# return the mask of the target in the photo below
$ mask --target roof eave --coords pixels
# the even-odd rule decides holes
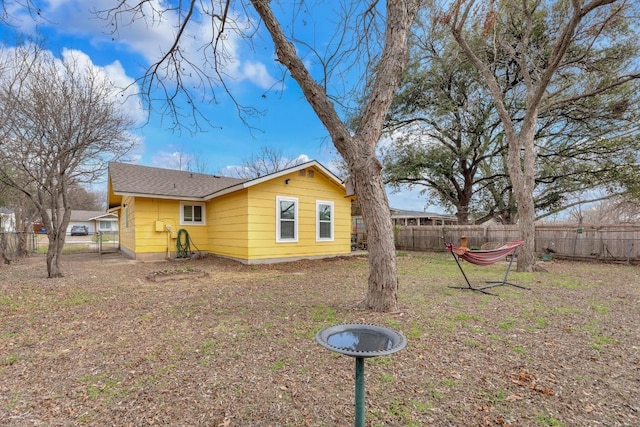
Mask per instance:
[[[93,217],[88,219],[88,221],[97,220],[113,221],[117,221],[117,216],[110,212],[106,212],[105,214]],[[110,217],[111,218],[106,218],[106,217]]]
[[[202,202],[206,201],[206,198],[193,196],[168,195],[156,194],[137,193],[127,192],[115,192],[114,190],[114,195],[122,196],[135,197],[164,199],[173,200],[182,200],[187,201]]]
[[[241,190],[258,184],[284,176],[315,165],[324,174],[337,185],[345,189],[344,183],[333,173],[317,161],[313,160],[313,161],[306,162],[299,165],[256,178],[219,190],[205,197],[204,200],[208,200]]]

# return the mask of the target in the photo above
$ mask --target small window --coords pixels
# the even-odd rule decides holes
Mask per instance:
[[[294,198],[276,197],[276,242],[297,242],[298,238],[298,200]]]
[[[205,208],[204,204],[193,204],[181,203],[180,222],[181,225],[205,225]]]
[[[112,222],[110,221],[99,220],[99,230],[103,231],[110,231],[111,229]]]
[[[334,214],[333,215],[334,206],[333,202],[321,201],[316,201],[316,208],[317,229],[316,240],[319,241],[333,241],[334,228],[334,224],[333,220]]]

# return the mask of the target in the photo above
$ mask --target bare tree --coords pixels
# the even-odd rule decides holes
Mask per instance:
[[[92,210],[96,211],[102,209],[102,204],[97,193],[88,191],[84,187],[77,185],[71,185],[68,191],[69,203],[72,210]]]
[[[119,7],[102,13],[117,28],[128,19],[146,19],[151,25],[170,13],[179,16],[174,42],[140,80],[149,101],[160,91],[164,91],[167,106],[176,120],[185,119],[176,102],[182,95],[192,102],[195,96],[183,79],[188,76],[201,78],[198,88],[207,88],[209,100],[220,90],[233,97],[226,83],[224,64],[230,60],[225,41],[229,35],[240,32],[247,38],[260,36],[260,29],[250,25],[259,21],[265,26],[274,44],[277,58],[299,85],[306,99],[328,131],[334,145],[345,161],[357,195],[368,234],[370,275],[363,306],[378,311],[393,311],[397,309],[397,273],[393,231],[386,192],[382,178],[382,166],[376,155],[376,147],[381,136],[384,119],[397,89],[408,58],[408,36],[421,0],[397,0],[362,2],[350,1],[338,2],[342,15],[336,20],[328,18],[321,23],[327,32],[332,22],[338,24],[327,45],[320,47],[312,39],[300,40],[293,24],[306,9],[307,3],[301,1],[276,10],[284,15],[279,20],[273,12],[278,3],[269,0],[180,2],[172,6],[159,6],[155,1],[144,0],[131,4],[122,1]],[[209,19],[214,30],[210,40],[202,40],[203,63],[195,63],[182,45],[190,41],[187,29],[191,21]],[[359,118],[353,129],[349,128],[340,108],[342,99],[329,92],[340,84],[342,94],[352,100],[363,101],[357,114]],[[316,78],[307,67],[312,57],[321,70]],[[343,90],[349,82],[348,73],[356,74],[354,87]],[[248,19],[236,17],[242,13],[248,13]],[[322,8],[336,3],[322,3]],[[359,70],[349,69],[364,64]],[[300,22],[311,18],[309,14]],[[258,13],[256,20],[252,10]]]
[[[168,156],[167,163],[167,168],[184,171],[191,171],[190,165],[194,157],[181,149],[178,150],[173,152]]]
[[[244,158],[240,166],[230,170],[230,175],[238,178],[249,179],[255,178],[263,176],[304,163],[307,160],[299,156],[295,158],[284,156],[281,150],[265,146],[262,146],[258,154],[251,154],[248,158]]]
[[[194,172],[206,174],[210,173],[209,170],[209,165],[206,158],[197,155],[192,152],[186,151],[180,146],[178,149],[170,153],[164,153],[159,159],[167,168],[177,170]]]
[[[457,0],[453,4],[447,3],[447,11],[442,13],[441,20],[446,24],[465,55],[481,74],[490,93],[503,127],[508,147],[508,169],[518,206],[518,221],[521,237],[527,242],[518,257],[518,271],[533,271],[536,267],[534,249],[535,216],[534,199],[536,153],[534,141],[541,114],[572,104],[579,106],[580,102],[593,96],[614,90],[640,77],[636,63],[631,62],[616,70],[607,67],[607,58],[617,53],[608,49],[612,41],[625,36],[629,39],[628,49],[638,44],[633,32],[627,30],[637,22],[637,5],[627,0],[580,0],[549,2],[533,1],[477,2],[473,0]],[[515,99],[508,98],[505,89],[515,78],[522,79],[524,85]],[[516,74],[500,73],[506,61],[517,65]],[[524,109],[517,117],[509,108],[509,103]]]
[[[109,160],[124,155],[134,146],[135,140],[127,130],[134,124],[120,107],[117,95],[119,91],[93,67],[83,67],[73,56],[60,60],[32,43],[15,48],[3,48],[0,53],[0,179],[7,185],[22,192],[35,206],[46,228],[49,244],[46,260],[48,277],[62,277],[61,256],[71,212],[70,190],[76,186],[94,180],[105,171]]]
[[[30,14],[32,18],[38,18],[40,14],[40,8],[36,4],[36,0],[0,0],[0,22],[10,25],[14,25],[14,22],[17,18],[13,15],[12,10],[14,7],[18,10],[23,10]]]
[[[585,224],[632,224],[640,222],[640,204],[639,200],[627,199],[620,197],[610,199],[606,200],[589,207],[581,211],[581,216]]]

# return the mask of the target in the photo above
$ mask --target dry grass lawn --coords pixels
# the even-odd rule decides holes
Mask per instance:
[[[0,425],[7,426],[348,426],[354,423],[354,359],[329,352],[315,343],[314,336],[322,328],[343,322],[377,323],[402,332],[408,338],[407,348],[393,355],[365,360],[367,426],[640,426],[640,267],[556,261],[544,264],[549,273],[512,273],[512,279],[532,289],[499,287],[493,296],[448,288],[464,282],[449,254],[408,254],[398,257],[401,312],[382,314],[355,310],[365,291],[368,265],[364,256],[263,266],[248,266],[212,257],[198,260],[137,263],[115,255],[67,255],[64,279],[46,279],[44,258],[37,256],[0,268]],[[476,281],[501,277],[505,264],[482,268],[467,265],[469,278]],[[205,277],[151,281],[149,277],[193,270],[208,272]]]

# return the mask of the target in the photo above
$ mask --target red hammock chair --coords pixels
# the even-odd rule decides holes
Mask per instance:
[[[446,247],[452,254],[468,286],[450,286],[451,288],[473,290],[488,293],[485,289],[505,285],[509,285],[525,289],[529,288],[513,283],[507,281],[508,276],[517,250],[524,242],[523,240],[514,240],[507,243],[496,249],[490,250],[471,250],[466,247],[457,247],[450,243]],[[511,256],[504,276],[501,281],[487,281],[485,286],[477,287],[472,286],[459,261],[460,258],[472,264],[483,266],[487,266],[495,263],[503,259],[510,254]]]

